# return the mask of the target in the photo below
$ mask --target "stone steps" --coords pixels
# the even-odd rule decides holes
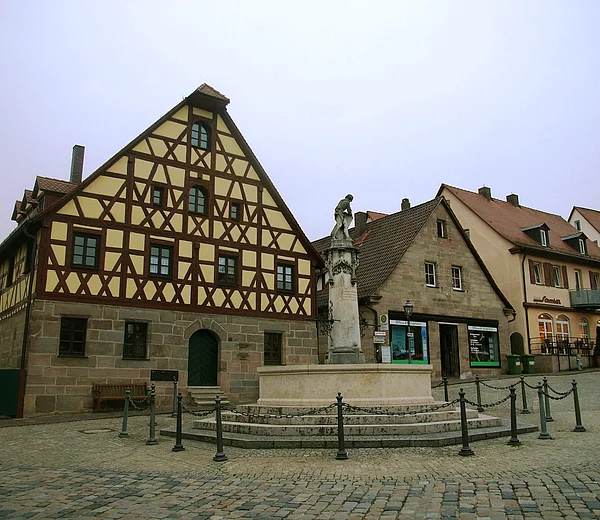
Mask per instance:
[[[323,436],[266,436],[239,434],[228,432],[223,432],[223,445],[248,449],[337,449],[338,445],[337,435]],[[438,447],[462,444],[461,431],[447,431],[439,433],[426,433],[418,435],[374,436],[359,435],[359,436],[345,435],[345,448],[391,448],[414,447]],[[510,421],[502,420],[499,426],[482,427],[469,431],[469,443],[487,439],[510,436]],[[212,443],[216,443],[216,431],[185,428],[182,435],[183,439]],[[520,423],[517,430],[519,435],[538,431],[537,426]],[[161,435],[175,438],[176,432],[175,427],[160,430]]]
[[[215,399],[218,394],[221,398],[221,403],[224,405],[229,404],[229,401],[219,386],[200,386],[196,387],[188,387],[188,393],[192,399],[195,406],[199,409],[212,409],[215,405]]]

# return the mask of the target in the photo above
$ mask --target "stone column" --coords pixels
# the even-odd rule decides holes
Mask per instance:
[[[329,276],[329,316],[331,327],[328,342],[328,351],[324,362],[331,364],[358,364],[365,363],[365,358],[361,346],[356,277],[356,270],[358,266],[358,249],[353,246],[352,240],[344,239],[332,239],[331,246],[326,252],[326,263]]]

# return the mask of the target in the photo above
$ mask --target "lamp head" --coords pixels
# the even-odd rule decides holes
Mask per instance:
[[[404,310],[407,318],[410,318],[411,315],[413,310],[413,304],[409,301],[411,300],[407,299],[405,304],[404,305]]]

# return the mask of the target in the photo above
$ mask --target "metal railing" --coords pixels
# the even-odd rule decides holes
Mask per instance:
[[[531,338],[529,345],[531,354],[540,354],[574,356],[579,355],[583,357],[593,357],[595,342],[589,338],[565,337],[556,336],[551,338]]]

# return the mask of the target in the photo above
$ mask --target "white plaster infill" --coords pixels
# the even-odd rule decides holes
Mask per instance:
[[[432,365],[356,364],[325,364],[319,365],[268,366],[258,368],[259,380],[259,398],[257,404],[261,406],[327,406],[336,402],[336,395],[340,392],[345,403],[358,406],[381,406],[419,404],[428,404],[434,402],[431,391],[431,381]]]

